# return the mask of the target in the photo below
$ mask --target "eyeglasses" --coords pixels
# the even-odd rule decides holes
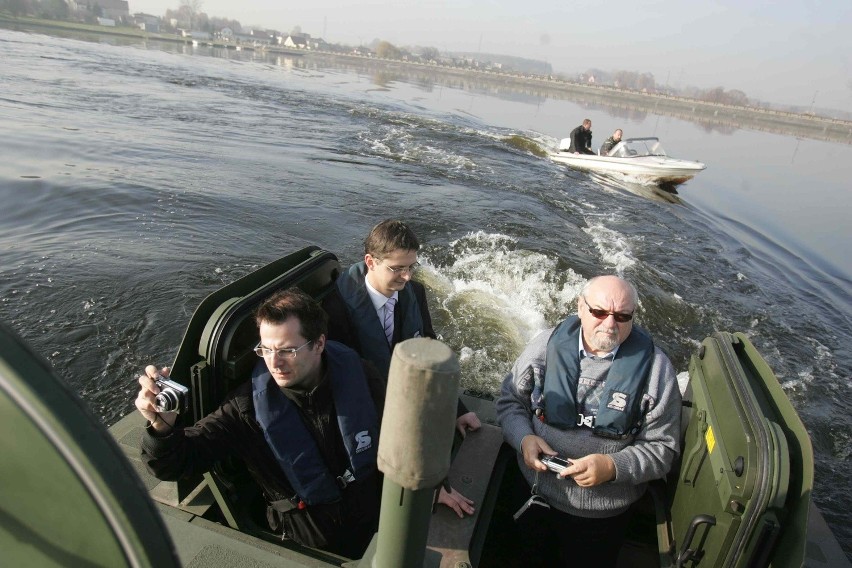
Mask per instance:
[[[591,307],[584,296],[583,300],[592,316],[601,320],[605,319],[609,316],[612,315],[616,322],[621,323],[625,323],[629,321],[633,318],[633,313],[612,312]]]
[[[420,267],[420,263],[415,263],[411,265],[406,267],[393,268],[388,265],[382,264],[395,275],[400,274],[412,274]]]
[[[257,356],[262,357],[272,356],[274,355],[280,358],[295,358],[298,351],[310,344],[314,340],[310,340],[296,348],[290,348],[272,349],[264,347],[259,343],[254,349]]]

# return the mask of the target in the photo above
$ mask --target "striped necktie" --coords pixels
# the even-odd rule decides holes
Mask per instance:
[[[392,345],[394,326],[394,306],[397,300],[396,298],[392,297],[387,300],[387,301],[384,307],[384,312],[383,327],[389,345]]]

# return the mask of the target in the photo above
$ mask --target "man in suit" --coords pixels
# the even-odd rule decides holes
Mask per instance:
[[[365,240],[365,255],[363,261],[355,264],[337,279],[335,287],[322,303],[329,316],[329,339],[340,342],[353,348],[365,359],[373,363],[385,377],[388,373],[392,352],[396,343],[415,337],[427,337],[436,338],[428,308],[424,286],[412,280],[412,274],[418,266],[417,257],[420,243],[410,228],[400,221],[388,219],[374,226]],[[454,490],[441,488],[438,500],[453,509],[460,517],[473,512],[472,502]],[[457,427],[463,437],[468,429],[477,430],[481,424],[475,413],[468,411],[459,400]]]

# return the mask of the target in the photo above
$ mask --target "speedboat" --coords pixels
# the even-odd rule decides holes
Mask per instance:
[[[607,155],[587,154],[576,154],[568,150],[570,143],[569,137],[561,140],[558,152],[549,154],[552,160],[581,171],[592,172],[617,178],[618,180],[672,188],[689,180],[706,168],[705,164],[697,161],[677,159],[667,155],[658,138],[653,137],[623,139]]]
[[[239,566],[334,567],[474,567],[530,565],[515,554],[513,525],[496,521],[512,514],[502,496],[516,474],[516,449],[504,444],[491,397],[465,391],[459,396],[483,420],[482,428],[457,441],[451,467],[445,451],[431,442],[411,445],[434,450],[428,464],[446,461],[449,483],[477,503],[476,513],[461,519],[444,506],[432,512],[432,489],[402,489],[386,476],[379,531],[362,559],[351,559],[295,544],[265,529],[263,497],[241,462],[223,462],[202,475],[163,482],[152,477],[139,460],[144,418],[134,410],[107,430],[66,383],[16,334],[0,323],[0,477],[0,545],[4,566],[219,567]],[[639,503],[619,565],[642,568],[707,567],[842,567],[851,565],[811,499],[814,457],[809,436],[774,374],[744,334],[717,332],[702,342],[679,381],[684,396],[681,458],[666,480],[656,480]],[[185,421],[188,425],[216,408],[228,392],[248,376],[256,360],[257,329],[252,314],[258,303],[275,291],[295,285],[319,300],[330,291],[342,268],[336,256],[315,246],[275,261],[210,294],[195,310],[172,366],[171,378],[189,387]],[[432,408],[404,399],[385,407],[398,409],[397,417],[420,411],[418,424],[433,421]],[[401,377],[392,364],[389,384],[413,378]],[[453,417],[455,396],[442,400]],[[425,437],[424,428],[409,429]],[[452,436],[452,419],[445,433]]]

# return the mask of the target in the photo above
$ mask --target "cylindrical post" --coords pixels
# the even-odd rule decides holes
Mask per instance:
[[[376,553],[369,565],[376,568],[421,567],[423,563],[434,488],[447,476],[454,429],[460,371],[458,361],[452,350],[439,341],[417,337],[398,344],[392,358],[378,451],[378,467],[385,474]]]
[[[370,565],[374,568],[407,567],[423,567],[426,541],[428,536],[430,514],[434,493],[434,488],[411,490],[405,488],[385,477],[383,484],[381,512],[378,530],[378,539],[376,553]]]

